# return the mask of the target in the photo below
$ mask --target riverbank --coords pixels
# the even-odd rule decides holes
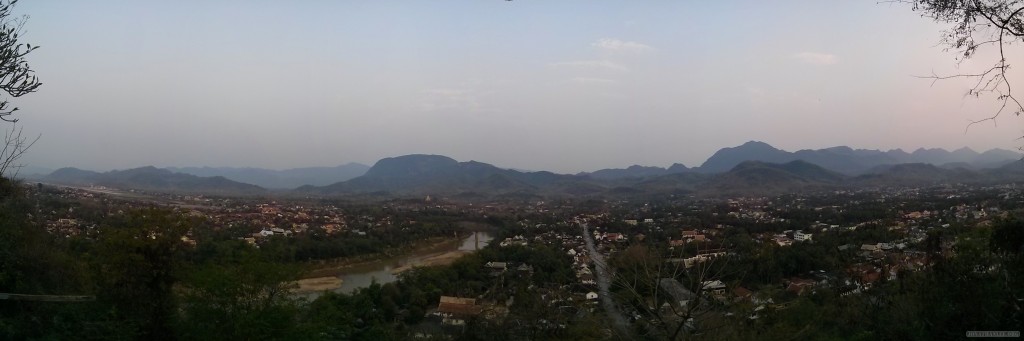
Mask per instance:
[[[412,254],[429,252],[432,250],[441,250],[445,248],[459,243],[462,239],[471,234],[466,234],[455,237],[434,237],[425,239],[399,248],[388,250],[383,252],[343,258],[307,263],[308,268],[301,277],[307,279],[326,277],[336,277],[343,274],[350,269],[367,267],[376,263]]]
[[[448,265],[452,263],[456,260],[471,252],[469,251],[457,250],[443,253],[436,255],[430,256],[419,261],[419,264],[407,264],[391,270],[393,274],[399,274],[417,267],[426,267]]]
[[[340,288],[343,282],[340,278],[332,276],[325,277],[309,278],[299,280],[293,283],[297,286],[293,290],[293,292],[303,294],[301,293],[323,292],[321,291],[334,290]]]
[[[309,279],[328,277],[335,277],[341,280],[341,285],[330,291],[347,293],[375,284],[384,284],[397,281],[402,273],[419,266],[439,266],[451,263],[467,254],[487,246],[494,239],[489,233],[477,231],[454,238],[439,237],[422,240],[390,251],[372,255],[340,259],[328,262],[317,262],[309,265],[302,278]]]

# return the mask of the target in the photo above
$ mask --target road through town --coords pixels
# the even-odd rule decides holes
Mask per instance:
[[[626,337],[630,336],[629,327],[626,319],[610,295],[610,275],[603,256],[597,252],[593,238],[586,223],[581,223],[582,231],[584,239],[590,258],[594,264],[596,279],[598,286],[599,295],[606,313],[612,321],[618,335],[622,337]]]

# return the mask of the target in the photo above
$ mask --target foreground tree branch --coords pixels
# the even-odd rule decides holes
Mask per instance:
[[[30,141],[28,137],[24,137],[22,133],[22,127],[18,127],[15,122],[5,133],[3,141],[4,144],[0,150],[0,178],[14,179],[23,165],[16,163],[39,138],[38,136]]]
[[[39,47],[19,42],[27,16],[14,16],[12,12],[17,0],[0,0],[0,89],[12,97],[19,97],[36,91],[42,84],[29,65],[25,57]],[[15,122],[19,119],[11,117],[19,108],[11,106],[11,102],[4,98],[0,103],[0,120],[8,122]]]
[[[1014,94],[1012,84],[1007,73],[1011,66],[1007,61],[1006,48],[1015,43],[1024,42],[1024,1],[1020,0],[898,0],[893,2],[910,4],[913,10],[937,22],[951,24],[953,26],[944,32],[940,44],[945,45],[947,51],[954,50],[959,53],[957,64],[974,57],[979,50],[997,46],[998,57],[987,70],[978,73],[966,74],[918,76],[920,78],[932,79],[933,83],[940,80],[957,79],[968,79],[974,81],[965,96],[981,97],[994,95],[1000,106],[991,116],[969,122],[967,129],[975,124],[990,121],[994,122],[999,116],[1008,111],[1017,116],[1024,114],[1024,105]]]

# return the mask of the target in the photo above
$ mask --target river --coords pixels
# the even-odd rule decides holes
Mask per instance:
[[[487,232],[475,232],[470,235],[457,241],[453,240],[449,242],[437,244],[415,250],[408,254],[362,263],[339,269],[332,274],[342,280],[341,285],[333,291],[341,293],[350,293],[357,289],[367,287],[374,281],[381,284],[397,281],[398,277],[395,270],[400,268],[421,265],[433,259],[459,252],[471,252],[485,247],[493,240],[493,236]]]

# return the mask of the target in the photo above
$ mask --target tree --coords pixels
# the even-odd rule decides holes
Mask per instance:
[[[0,1],[0,88],[10,96],[17,97],[36,91],[41,84],[25,58],[30,53],[39,47],[30,44],[18,42],[28,16],[14,16],[12,12],[18,0]],[[0,100],[0,120],[16,123],[17,119],[10,117],[15,112],[20,109],[11,106],[8,100]]]
[[[726,321],[715,318],[721,312],[708,288],[714,282],[723,280],[735,274],[730,256],[709,256],[692,262],[690,267],[685,266],[687,262],[669,261],[683,259],[685,251],[680,247],[678,251],[653,249],[645,245],[633,245],[616,255],[609,265],[615,270],[614,284],[623,298],[627,298],[637,313],[646,318],[647,323],[640,323],[638,332],[641,337],[674,340],[688,339],[694,335],[722,329],[726,326]],[[704,247],[698,246],[698,250]]]
[[[17,0],[0,0],[0,88],[11,97],[18,97],[36,91],[41,84],[26,60],[26,56],[39,47],[18,42],[27,16],[14,16],[12,12]],[[22,137],[21,130],[13,126],[5,135],[4,146],[0,152],[0,177],[8,176],[12,170],[16,172],[18,168],[14,163],[34,142]],[[19,121],[11,116],[19,109],[11,106],[7,99],[0,99],[0,120],[13,123]]]
[[[30,141],[27,137],[23,137],[21,127],[17,127],[15,122],[5,133],[3,141],[3,147],[0,147],[0,178],[5,178],[14,179],[22,165],[15,162],[38,140],[38,136],[34,139]]]
[[[98,237],[91,258],[95,278],[98,303],[108,306],[109,315],[122,328],[118,332],[126,338],[141,338],[155,340],[172,338],[172,322],[179,310],[173,289],[179,281],[182,256],[188,246],[181,239],[195,223],[182,216],[167,210],[151,208],[131,212],[112,217],[98,228]]]
[[[68,252],[66,241],[51,234],[35,219],[28,213],[36,211],[25,187],[8,179],[0,178],[0,292],[19,294],[54,295],[77,295],[88,294],[85,263],[78,257]],[[2,300],[0,304],[0,339],[10,340],[19,339],[55,339],[82,338],[82,325],[91,322],[93,304],[89,302],[49,302]]]
[[[290,291],[297,273],[296,269],[290,265],[258,259],[254,253],[229,262],[204,264],[187,274],[180,289],[179,335],[186,339],[243,339],[247,340],[266,339],[281,339],[299,332],[296,328],[299,308]]]
[[[979,50],[987,48],[997,49],[998,57],[989,68],[971,74],[941,75],[934,74],[924,77],[934,81],[958,78],[971,80],[974,84],[968,91],[967,95],[977,97],[995,95],[1000,107],[991,117],[971,122],[971,124],[994,120],[1005,111],[1009,110],[1018,116],[1024,113],[1024,104],[1014,96],[1011,83],[1007,77],[1007,72],[1010,68],[1006,55],[1006,48],[1014,43],[1024,42],[1024,1],[1018,0],[901,0],[896,2],[910,3],[914,11],[920,12],[924,16],[941,23],[952,24],[952,27],[944,32],[941,42],[947,49],[959,52],[961,61],[974,57]]]

